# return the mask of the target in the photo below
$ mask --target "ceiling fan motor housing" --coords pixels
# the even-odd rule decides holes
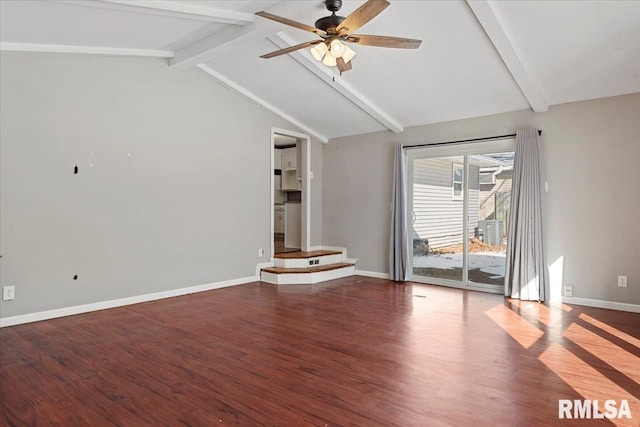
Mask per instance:
[[[335,33],[335,30],[341,22],[342,23],[346,18],[334,14],[329,16],[318,19],[315,23],[315,27],[322,30],[331,35]]]
[[[341,8],[342,4],[342,0],[326,0],[325,5],[328,10],[332,12],[332,15],[328,16],[318,19],[315,23],[315,27],[324,31],[330,35],[334,35],[336,33],[335,29],[345,20],[345,17],[338,16],[336,13]]]

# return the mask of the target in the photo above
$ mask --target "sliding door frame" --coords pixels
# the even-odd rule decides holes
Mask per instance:
[[[490,153],[511,152],[515,151],[515,137],[508,136],[503,139],[498,139],[468,143],[454,143],[412,148],[406,146],[407,154],[406,158],[407,164],[406,172],[407,192],[407,201],[408,223],[413,225],[414,219],[413,215],[414,211],[413,200],[414,160],[419,159],[458,156],[464,156],[463,201],[463,254],[462,277],[460,281],[455,280],[413,275],[413,250],[410,250],[409,277],[410,281],[432,284],[462,289],[475,290],[492,293],[504,293],[504,286],[469,282],[468,273],[469,199],[469,156]]]

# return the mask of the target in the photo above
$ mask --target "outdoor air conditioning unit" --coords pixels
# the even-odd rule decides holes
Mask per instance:
[[[504,222],[500,220],[479,220],[478,223],[478,234],[481,234],[485,243],[493,245],[499,245],[503,244],[504,228]]]

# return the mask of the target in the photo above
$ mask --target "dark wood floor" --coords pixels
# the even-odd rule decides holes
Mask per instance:
[[[42,425],[199,426],[228,425],[331,426],[338,425],[388,426],[551,425],[637,425],[640,420],[640,314],[570,306],[557,307],[506,300],[502,296],[414,284],[402,284],[356,276],[316,285],[282,286],[255,283],[165,300],[0,329],[0,425]],[[558,399],[629,399],[633,420],[558,420]]]

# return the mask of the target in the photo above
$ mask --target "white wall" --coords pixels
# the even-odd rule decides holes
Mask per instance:
[[[1,302],[1,317],[6,317],[253,276],[257,263],[269,260],[258,256],[258,247],[270,252],[270,225],[271,127],[298,130],[282,119],[219,85],[200,70],[171,70],[164,60],[71,55],[2,53],[1,62],[1,268],[0,285],[16,285],[16,301]],[[312,144],[312,169],[315,173],[312,191],[312,245],[321,245],[322,149],[316,140]],[[79,175],[72,174],[75,164],[79,166]]]
[[[561,283],[574,285],[574,297],[588,298],[636,304],[640,303],[640,152],[640,94],[628,95],[554,106],[548,112],[536,114],[530,110],[409,128],[402,135],[381,132],[332,140],[324,148],[323,243],[349,247],[349,255],[359,259],[358,268],[365,271],[387,272],[388,242],[394,143],[410,144],[427,143],[506,134],[527,126],[533,126],[543,130],[542,140],[549,190],[547,204],[547,237],[549,261],[552,266],[552,296],[559,298]],[[625,289],[617,287],[617,274],[627,274],[630,287]]]

